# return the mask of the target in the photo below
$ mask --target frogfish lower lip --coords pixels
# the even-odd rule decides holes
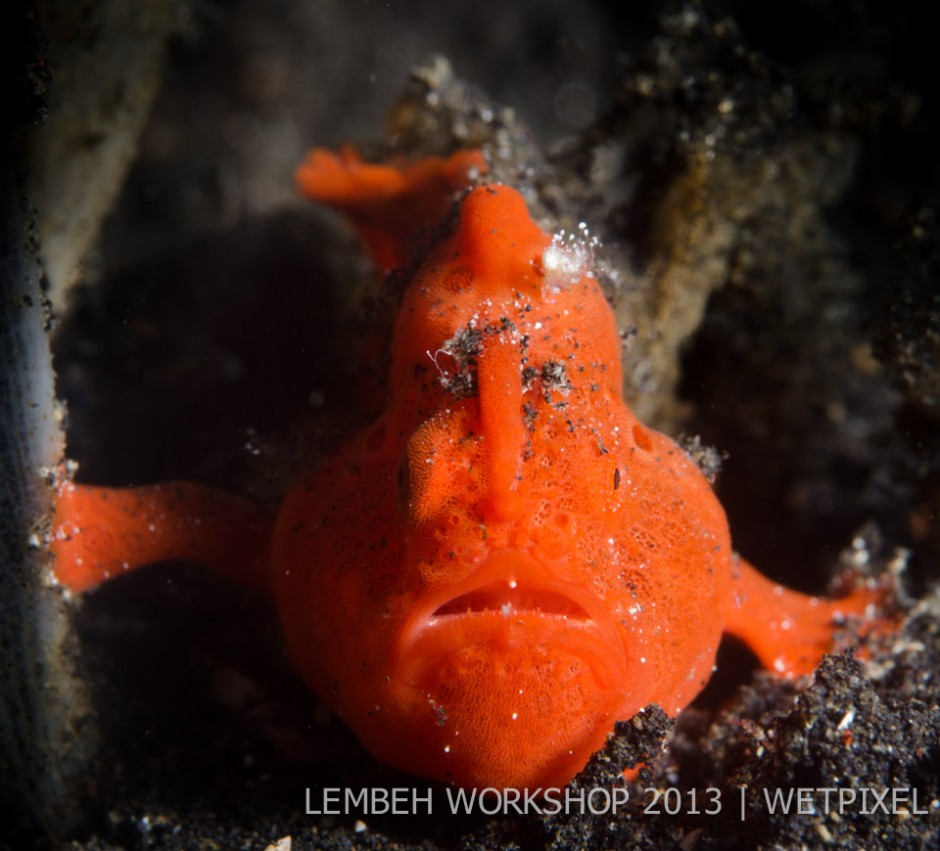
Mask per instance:
[[[495,613],[507,618],[522,613],[584,621],[591,620],[590,616],[583,607],[569,596],[549,588],[520,587],[517,580],[497,580],[452,598],[436,608],[430,617],[432,623],[448,617]]]
[[[408,618],[395,646],[392,666],[399,678],[420,687],[427,671],[471,647],[496,654],[520,652],[527,647],[536,647],[581,658],[605,687],[622,680],[627,674],[626,656],[620,634],[601,600],[579,585],[557,579],[547,568],[522,550],[509,548],[493,552],[480,567],[464,580],[430,594]]]

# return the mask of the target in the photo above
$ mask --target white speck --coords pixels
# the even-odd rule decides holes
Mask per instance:
[[[514,589],[517,588],[517,581],[513,579],[508,582],[510,589]]]
[[[359,833],[365,832],[367,830],[367,826],[364,822],[360,820],[356,820],[354,824],[354,832]]]
[[[837,726],[837,730],[841,731],[847,729],[852,723],[854,719],[856,710],[852,706],[845,714]]]
[[[513,712],[511,718],[512,716],[512,720],[517,720],[518,718],[518,714],[517,712]]]
[[[870,560],[870,554],[867,549],[867,542],[863,536],[856,536],[851,543],[851,552],[848,557],[851,564],[856,567],[862,567],[868,564]]]
[[[443,749],[445,753],[450,753],[451,749],[451,746],[449,745],[445,745]]]
[[[640,662],[643,664],[647,663],[646,662],[646,657],[640,657]]]
[[[511,616],[512,611],[512,604],[509,602],[505,602],[501,607],[501,614],[505,617]]]
[[[596,237],[591,237],[585,223],[579,223],[579,234],[568,234],[563,230],[553,236],[551,244],[543,251],[542,264],[545,280],[545,287],[548,292],[558,292],[575,284],[582,278],[590,274],[594,264],[593,250],[600,244]]]

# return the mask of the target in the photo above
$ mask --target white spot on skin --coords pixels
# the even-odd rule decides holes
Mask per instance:
[[[581,222],[578,227],[579,234],[568,234],[563,230],[553,236],[551,244],[544,251],[542,257],[542,267],[545,278],[545,287],[548,292],[558,292],[573,285],[586,276],[590,276],[594,263],[594,249],[600,244],[598,238],[590,236],[586,223]]]

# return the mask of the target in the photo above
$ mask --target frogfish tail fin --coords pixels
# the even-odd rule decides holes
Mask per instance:
[[[444,218],[455,194],[471,185],[477,176],[489,170],[480,150],[460,150],[447,157],[428,157],[408,165],[365,163],[352,146],[343,146],[337,151],[324,148],[313,149],[295,172],[298,191],[306,197],[324,204],[344,214],[370,252],[381,273],[386,273],[405,264],[410,246],[423,227],[436,224]]]

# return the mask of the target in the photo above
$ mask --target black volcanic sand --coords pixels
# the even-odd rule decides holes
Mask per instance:
[[[615,785],[622,765],[647,760],[629,805],[616,814],[450,814],[444,787],[434,787],[434,815],[306,815],[305,788],[431,786],[378,765],[293,676],[280,648],[276,615],[265,602],[187,565],[163,565],[117,581],[76,604],[74,618],[103,745],[84,790],[85,829],[52,843],[61,849],[258,849],[290,835],[293,848],[919,848],[940,846],[940,598],[931,592],[940,559],[940,133],[931,28],[902,4],[799,2],[770,9],[747,3],[647,4],[635,13],[594,5],[546,3],[539,14],[482,2],[457,20],[426,3],[418,15],[375,4],[231,3],[185,5],[166,63],[165,80],[122,193],[54,333],[56,367],[69,414],[69,456],[80,463],[79,480],[110,485],[188,477],[274,501],[291,473],[314,463],[377,410],[369,387],[383,366],[357,359],[365,328],[388,328],[387,293],[376,290],[356,242],[336,219],[290,196],[291,170],[307,147],[353,138],[375,156],[483,144],[499,177],[528,191],[535,212],[559,227],[586,220],[603,241],[598,265],[627,341],[628,399],[647,422],[673,434],[694,435],[726,457],[716,483],[739,551],[769,575],[815,594],[848,568],[895,577],[898,629],[868,637],[868,659],[829,656],[812,678],[785,684],[758,669],[744,647],[722,645],[717,678],[674,725],[654,708],[625,724],[578,781],[582,789]],[[870,796],[839,813],[773,814],[766,796],[806,787],[836,787]],[[918,811],[884,812],[871,794],[886,789],[916,790]],[[646,787],[677,790],[672,796],[648,813]],[[410,83],[406,72],[434,50],[451,60],[420,63]]]

